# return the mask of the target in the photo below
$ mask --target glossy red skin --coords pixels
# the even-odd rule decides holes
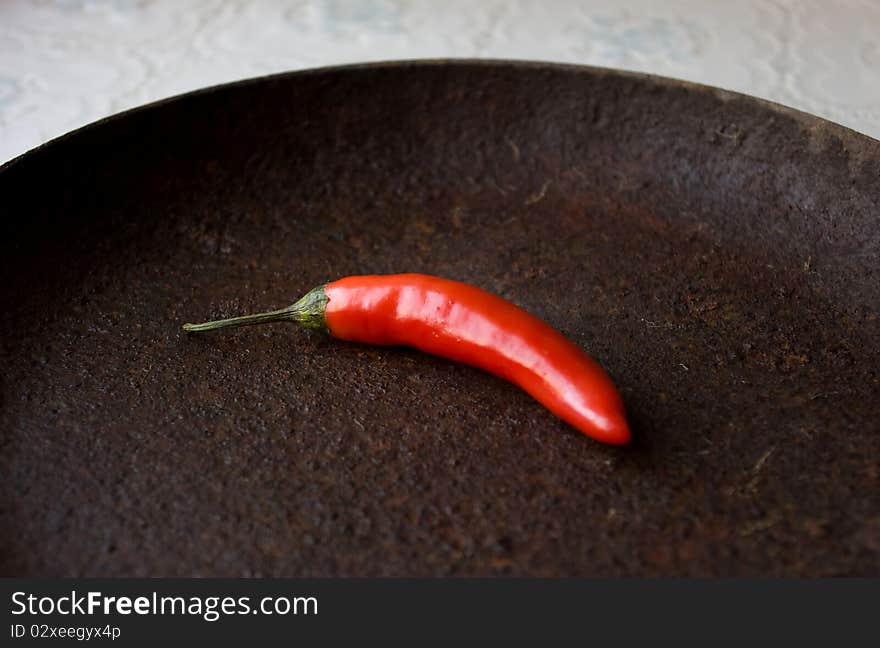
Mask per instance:
[[[518,385],[558,416],[588,436],[606,443],[620,445],[627,443],[631,437],[621,397],[607,373],[581,349],[543,321],[502,298],[467,284],[425,275],[403,274],[347,277],[326,285],[325,319],[331,335],[340,339],[377,345],[404,345],[480,368]]]

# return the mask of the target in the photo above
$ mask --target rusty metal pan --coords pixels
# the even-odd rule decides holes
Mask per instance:
[[[263,78],[192,93],[102,121],[40,147],[0,168],[0,344],[0,574],[23,576],[373,576],[520,575],[539,576],[811,576],[880,574],[880,372],[880,142],[815,117],[745,96],[668,79],[583,67],[495,61],[432,61],[330,68]],[[472,282],[530,309],[584,346],[609,369],[625,397],[636,440],[625,450],[602,446],[572,430],[515,387],[484,373],[412,351],[340,343],[281,324],[201,337],[183,335],[181,322],[283,306],[313,286],[351,273],[424,272]]]

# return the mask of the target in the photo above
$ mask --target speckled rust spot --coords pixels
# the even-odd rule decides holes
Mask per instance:
[[[283,75],[193,94],[91,126],[9,163],[0,170],[0,399],[0,573],[19,576],[612,575],[880,575],[878,459],[880,455],[880,143],[811,117],[749,98],[677,82],[577,67],[460,62],[371,66]],[[314,286],[351,273],[425,272],[474,283],[527,307],[584,346],[608,368],[625,396],[637,441],[624,450],[601,446],[570,429],[515,387],[474,370],[412,351],[343,344],[281,324],[199,337],[181,334],[180,323],[284,306]]]

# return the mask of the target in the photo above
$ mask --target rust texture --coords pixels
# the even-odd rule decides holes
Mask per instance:
[[[0,168],[0,530],[0,574],[20,576],[637,575],[728,576],[880,575],[880,422],[880,143],[807,115],[690,84],[586,68],[498,63],[444,62],[343,68],[285,75],[212,89],[125,114],[54,142]],[[180,332],[180,323],[282,307],[317,285],[352,273],[425,272],[473,283],[529,308],[584,346],[608,368],[625,397],[637,440],[624,450],[602,446],[573,431],[512,385],[474,370],[412,351],[340,343],[281,324],[195,338]]]

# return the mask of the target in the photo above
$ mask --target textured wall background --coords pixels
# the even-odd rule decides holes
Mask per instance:
[[[0,3],[0,161],[4,161],[62,133],[115,112],[192,89],[256,75],[340,63],[422,57],[496,57],[561,61],[631,69],[687,79],[761,96],[811,112],[880,138],[880,0],[561,0],[409,0],[5,0]]]

